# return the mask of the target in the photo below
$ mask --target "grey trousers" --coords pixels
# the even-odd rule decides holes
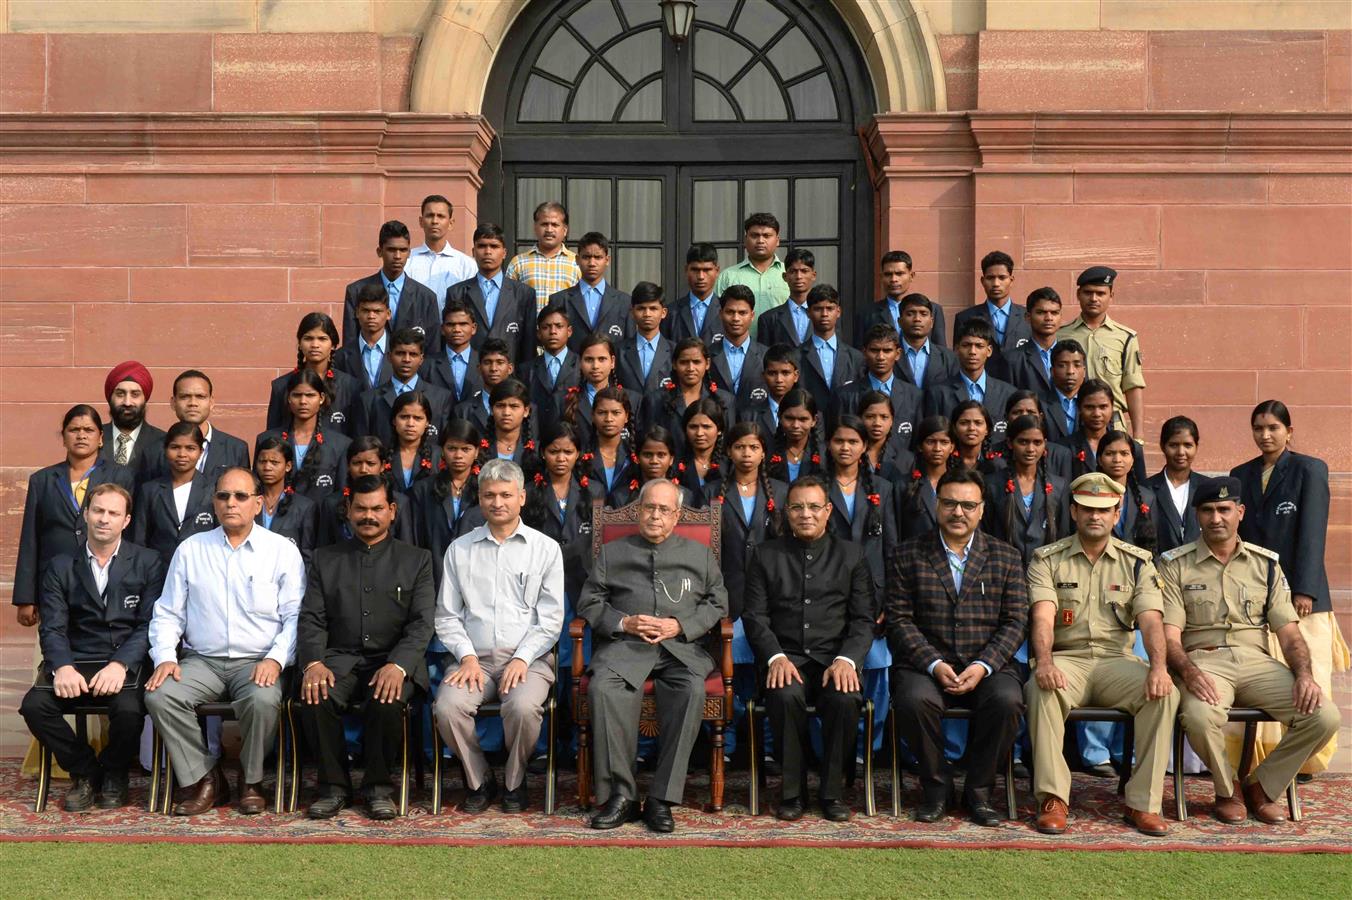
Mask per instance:
[[[603,666],[595,666],[588,689],[593,736],[594,776],[597,803],[604,804],[614,792],[629,800],[638,800],[635,773],[639,722],[643,697],[641,689],[632,687],[617,674]],[[675,805],[682,803],[690,755],[699,732],[705,699],[704,678],[693,673],[680,661],[664,653],[651,673],[654,683],[660,747],[657,767],[648,795]]]
[[[189,654],[180,660],[181,680],[167,679],[157,690],[145,692],[145,705],[170,755],[177,783],[185,788],[201,780],[217,762],[207,749],[195,711],[201,703],[229,700],[234,709],[242,734],[241,761],[245,783],[260,784],[264,773],[263,759],[275,739],[283,691],[280,677],[271,687],[260,687],[251,681],[253,669],[262,658],[214,658]]]

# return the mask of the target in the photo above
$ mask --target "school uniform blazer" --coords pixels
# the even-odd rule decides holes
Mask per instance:
[[[573,329],[568,345],[571,352],[580,353],[583,341],[593,333],[606,335],[617,348],[634,333],[632,318],[630,314],[631,300],[630,295],[616,289],[607,281],[606,288],[603,294],[596,327],[592,328],[580,282],[550,296],[549,305],[563,308]]]
[[[327,430],[323,432],[324,441],[318,445],[312,440],[304,460],[296,466],[292,474],[292,482],[295,492],[317,502],[330,493],[341,492],[346,483],[347,470],[346,451],[352,440],[344,434]],[[276,428],[260,433],[255,440],[255,458],[258,445],[266,438],[282,438],[283,434],[288,432],[287,428]],[[295,437],[288,435],[286,440],[292,444],[294,453]]]
[[[713,463],[707,472],[702,485],[693,461],[693,456],[688,450],[677,459],[677,480],[680,486],[689,491],[690,499],[681,504],[695,508],[703,508],[722,495],[725,477],[728,473],[730,464],[726,459],[714,458]]]
[[[858,318],[855,346],[864,346],[864,337],[871,327],[880,324],[887,325],[897,332],[900,339],[905,340],[893,319],[887,299],[883,298],[870,305],[865,313]],[[943,307],[931,299],[929,304],[933,319],[933,328],[930,335],[931,342],[940,346],[947,346],[945,318]]]
[[[938,527],[937,506],[937,495],[928,480],[922,477],[921,483],[912,497],[912,480],[909,476],[896,487],[896,503],[899,540],[903,542],[921,535],[933,532]]]
[[[167,567],[178,545],[192,535],[214,529],[218,524],[214,511],[213,492],[216,478],[199,472],[193,476],[183,519],[179,520],[173,494],[172,481],[167,477],[155,479],[142,485],[137,494],[132,519],[133,542],[158,553]]]
[[[482,389],[483,384],[479,369],[479,354],[471,345],[468,364],[464,375],[461,389],[457,390],[456,382],[446,350],[442,349],[424,365],[424,372],[420,377],[421,382],[424,378],[431,384],[446,390],[452,395],[452,406],[466,399]]]
[[[931,336],[929,348],[930,356],[925,370],[923,390],[956,378],[961,372],[961,367],[953,351],[935,342]],[[903,341],[903,355],[896,367],[897,375],[908,384],[915,385],[915,379],[905,352],[906,345]]]
[[[467,302],[471,308],[477,328],[470,344],[477,352],[488,338],[501,338],[507,345],[510,358],[518,368],[536,356],[536,335],[537,303],[534,290],[521,281],[503,276],[492,322],[488,320],[485,300],[477,275],[452,285],[447,289],[446,300],[457,299]]]
[[[414,543],[432,553],[435,560],[443,560],[452,541],[486,522],[476,501],[461,504],[460,514],[456,517],[454,501],[449,495],[443,498],[436,495],[436,478],[423,480],[416,485],[410,499],[412,509],[412,522],[415,538]],[[434,580],[439,590],[442,566],[434,565]]]
[[[527,385],[536,414],[546,417],[537,422],[537,429],[542,432],[547,425],[558,420],[560,412],[557,401],[559,397],[565,396],[568,389],[579,384],[579,355],[569,350],[565,354],[555,383],[550,383],[547,361],[543,354],[539,355],[515,375]]]
[[[248,447],[244,441],[217,428],[213,428],[207,447],[206,459],[199,470],[213,480],[223,469],[234,467],[250,468],[250,459]],[[166,457],[162,453],[153,462],[150,456],[142,457],[142,469],[137,475],[137,484],[143,484],[158,479],[166,477],[170,474]]]
[[[309,498],[293,492],[290,496],[284,495],[279,502],[270,527],[264,525],[262,512],[255,519],[255,523],[290,540],[300,550],[304,564],[308,567],[312,559],[316,543],[317,515],[317,505]]]
[[[1240,538],[1276,552],[1293,594],[1304,594],[1314,599],[1313,612],[1332,612],[1329,583],[1324,560],[1330,500],[1328,468],[1323,460],[1288,450],[1283,453],[1274,466],[1266,493],[1261,488],[1262,458],[1258,457],[1232,469],[1230,474],[1240,479],[1246,514],[1240,525]]]
[[[964,570],[961,591],[957,591],[938,529],[904,542],[893,558],[886,599],[886,625],[889,646],[896,664],[924,674],[935,661],[945,661],[959,673],[974,661],[982,661],[995,673],[1006,668],[1026,635],[1028,602],[1025,572],[1017,549],[978,530],[974,533]]]
[[[813,345],[813,334],[799,346],[800,366],[800,378],[797,386],[811,394],[823,419],[830,418],[829,413],[835,406],[834,402],[852,385],[864,377],[865,366],[863,355],[857,350],[846,343],[843,335],[838,332],[835,362],[833,368],[831,382],[827,384],[818,353]]]
[[[889,400],[893,418],[893,434],[904,443],[909,443],[914,426],[923,416],[923,392],[913,385],[894,376]],[[864,375],[839,396],[839,412],[859,416],[863,395],[873,390],[868,375]],[[827,414],[827,418],[835,418],[834,414]]]
[[[346,511],[346,499],[340,491],[329,494],[313,504],[315,526],[312,541],[312,547],[328,546],[350,539],[354,536],[348,523]],[[391,536],[402,541],[416,544],[415,515],[412,502],[405,493],[396,489],[393,493],[393,501],[397,507],[390,531]],[[308,499],[297,495],[292,499]],[[415,488],[422,483],[416,481]]]
[[[141,431],[129,455],[129,459],[125,466],[129,471],[135,483],[139,485],[143,474],[151,472],[163,457],[166,432],[146,422],[142,424]],[[103,426],[103,445],[97,457],[106,464],[115,465],[117,428],[109,422]]]
[[[829,499],[833,507],[827,526],[829,532],[861,546],[868,563],[875,594],[875,617],[880,609],[887,561],[892,558],[899,543],[896,516],[896,501],[891,483],[884,479],[873,478],[873,491],[879,499],[876,509],[879,526],[875,533],[869,533],[867,526],[871,502],[856,483],[854,514],[850,519],[843,495],[834,479],[828,479],[830,487]]]
[[[1060,411],[1059,397],[1055,388],[1043,367],[1038,345],[1035,340],[1030,339],[1004,356],[1007,380],[1018,389],[1029,390],[1037,394],[1045,409],[1054,409]]]
[[[638,350],[638,337],[634,335],[627,336],[617,349],[618,353],[618,367],[617,378],[620,385],[644,395],[660,390],[664,381],[671,376],[673,359],[672,354],[674,343],[660,333],[646,380],[643,376],[641,363]]]
[[[387,447],[393,448],[395,444],[391,418],[396,397],[394,383],[388,382],[379,388],[362,393],[354,406],[353,433],[358,436],[371,435],[378,436]],[[420,376],[416,390],[422,392],[429,401],[432,413],[428,433],[436,437],[449,419],[455,404],[451,392]]]
[[[748,562],[756,548],[771,538],[769,527],[772,513],[767,506],[767,500],[772,499],[786,533],[788,529],[786,508],[788,485],[776,479],[768,479],[769,498],[762,488],[759,481],[750,522],[744,517],[740,495],[732,484],[722,505],[721,554],[721,565],[729,600],[729,618],[735,620],[742,615]]]
[[[757,320],[754,340],[768,348],[777,345],[785,345],[797,348],[801,345],[789,306],[790,301],[786,300],[761,314]],[[807,336],[811,336],[811,326],[809,322]]]
[[[767,392],[765,397],[758,399],[752,399],[747,405],[737,407],[737,421],[749,421],[756,422],[764,431],[766,437],[771,439],[775,435],[778,424],[771,409]]]
[[[1048,474],[1057,476],[1069,483],[1073,478],[1073,460],[1069,447],[1057,441],[1044,432],[1046,438],[1044,462]],[[1012,466],[1012,452],[1008,444],[1006,432],[991,440],[990,449],[1000,457],[1002,467]],[[1044,416],[1044,427],[1046,427],[1046,421]]]
[[[592,424],[592,402],[588,399],[585,385],[578,385],[579,395],[574,422],[584,446],[593,446],[595,436]],[[642,433],[648,422],[644,417],[645,404],[643,395],[631,389],[623,388],[628,400],[631,413],[631,420],[628,426],[628,432],[631,438]],[[568,392],[561,392],[554,398],[554,414],[557,419],[563,419],[567,408]]]
[[[372,547],[356,539],[317,549],[307,575],[307,585],[297,621],[296,660],[300,669],[320,660],[340,679],[355,669],[367,669],[393,662],[402,668],[411,682],[426,691],[429,685],[426,652],[433,636],[432,619],[436,596],[433,573],[434,561],[428,550],[388,537]]]
[[[726,340],[720,340],[711,349],[711,364],[712,378],[722,392],[726,391],[731,396],[733,407],[738,410],[758,399],[763,399],[768,396],[763,377],[764,357],[767,347],[755,341],[748,340],[745,349],[745,357],[736,390],[733,389],[733,381],[726,354]]]
[[[688,405],[680,395],[679,390],[675,390],[675,404],[673,409],[668,409],[667,400],[672,391],[664,388],[643,397],[640,419],[642,427],[639,433],[655,425],[659,425],[670,430],[675,439],[677,457],[683,456],[686,448],[685,435],[682,420]],[[711,392],[706,388],[702,389],[701,397],[713,399],[722,411],[722,432],[726,432],[733,422],[735,417],[730,391],[724,390],[719,384],[719,390]]]
[[[1068,481],[1047,471],[1046,480],[1052,489],[1052,504],[1049,511],[1045,490],[1035,483],[1031,510],[1026,515],[1021,498],[1008,490],[1008,482],[1015,477],[1010,470],[986,474],[986,495],[982,529],[988,534],[1011,545],[1018,551],[1025,567],[1030,563],[1034,551],[1040,547],[1070,534]],[[1055,528],[1055,538],[1049,536],[1047,526],[1049,517]],[[1012,507],[1014,518],[1013,531],[1008,526],[1008,514]]]
[[[882,459],[874,469],[875,477],[883,478],[892,483],[894,498],[900,503],[899,492],[908,483],[913,470],[915,457],[901,438],[894,437],[887,443]]]
[[[142,665],[148,654],[148,625],[163,586],[166,564],[156,552],[137,545],[124,536],[109,566],[106,590],[99,592],[82,545],[77,554],[59,554],[52,559],[43,576],[40,597],[39,639],[43,658],[42,667],[49,676],[57,669],[81,661],[118,661],[133,673]]]
[[[717,296],[711,296],[702,326],[698,331],[695,327],[693,314],[690,307],[690,293],[688,289],[681,297],[667,304],[667,313],[661,324],[662,333],[674,344],[688,337],[698,337],[707,347],[711,348],[723,339],[720,311],[721,301]]]
[[[1012,301],[1007,304],[1008,314],[1006,325],[1005,339],[994,347],[989,366],[1001,380],[1009,381],[1010,371],[1005,359],[1025,344],[1033,340],[1031,329],[1027,321],[1025,307]],[[987,301],[983,299],[979,304],[963,310],[956,314],[954,320],[954,331],[956,336],[960,332],[964,323],[974,318],[983,318],[994,327]]]
[[[966,386],[959,376],[942,383],[930,383],[927,372],[923,406],[925,416],[941,415],[952,419],[953,410],[961,403],[969,399]],[[1010,396],[1016,391],[1013,386],[995,376],[987,369],[985,390],[982,406],[989,413],[993,424],[992,437],[1004,433],[1006,425],[1005,412]]]
[[[1138,488],[1134,489],[1128,485],[1122,499],[1121,526],[1120,539],[1134,544],[1133,536],[1137,521],[1142,515],[1147,516],[1155,525],[1156,534],[1159,534],[1161,527],[1159,520],[1160,515],[1154,492],[1142,482],[1138,482]],[[1151,551],[1157,555],[1160,551],[1158,546]],[[1145,513],[1140,512],[1143,505],[1148,509]],[[1115,529],[1114,536],[1119,536]]]
[[[542,492],[545,513],[541,521],[530,524],[559,544],[563,560],[565,592],[569,597],[577,597],[586,578],[591,559],[592,519],[592,499],[601,496],[595,481],[589,480],[588,488],[583,488],[576,479],[571,479],[562,516],[551,485],[532,486],[531,490]]]
[[[40,469],[29,477],[15,567],[12,603],[17,606],[38,604],[43,570],[52,559],[61,554],[83,557],[83,549],[86,539],[86,525],[70,488],[67,465],[63,462]],[[87,490],[105,482],[115,482],[131,492],[135,490],[133,470],[128,466],[121,466],[99,459],[89,474]]]
[[[423,336],[425,353],[430,356],[440,347],[440,320],[438,299],[434,290],[404,274],[404,285],[401,291],[396,315],[386,328],[390,334],[406,328],[420,332]],[[343,345],[355,344],[360,338],[360,331],[356,319],[357,298],[364,285],[373,284],[387,292],[380,271],[348,284],[345,293],[342,333]]]
[[[611,496],[622,490],[627,489],[632,482],[638,482],[629,499],[636,499],[638,489],[644,482],[635,460],[632,442],[621,439],[617,451],[614,474],[609,488],[605,477],[604,462],[600,454],[595,451],[595,445],[589,441],[585,446],[590,448],[582,452],[593,454],[589,464],[584,463],[583,468],[591,484],[599,495]]]
[[[393,376],[388,351],[382,355],[377,382],[372,385],[362,359],[362,341],[359,335],[335,351],[332,357],[332,364],[336,374],[333,385],[335,396],[333,409],[345,411],[361,393],[389,382]],[[277,421],[286,416],[284,384],[288,376],[281,376],[273,382]],[[339,373],[345,374],[356,384],[340,384]],[[274,412],[273,405],[269,404],[269,427],[277,427],[272,425]]]
[[[1085,473],[1097,471],[1097,455],[1082,431],[1078,430],[1056,442],[1067,448],[1070,458],[1070,481]],[[1140,445],[1132,441],[1133,457],[1133,472],[1139,482],[1144,483],[1147,479],[1144,452]]]
[[[1200,539],[1200,529],[1195,510],[1190,501],[1198,487],[1207,478],[1194,472],[1190,473],[1189,480],[1188,505],[1181,517],[1172,499],[1167,474],[1162,470],[1146,480],[1144,484],[1154,492],[1159,513],[1156,517],[1158,532],[1156,554],[1161,553]]]

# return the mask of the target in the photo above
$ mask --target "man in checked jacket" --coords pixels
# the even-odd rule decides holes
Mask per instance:
[[[1011,658],[1025,637],[1028,602],[1025,576],[1018,550],[979,531],[983,508],[983,478],[973,470],[953,470],[943,476],[937,487],[938,529],[902,543],[891,563],[886,608],[888,639],[893,658],[892,683],[893,710],[900,733],[918,760],[923,796],[914,819],[933,823],[945,815],[952,791],[951,770],[943,754],[942,713],[953,706],[973,710],[967,743],[967,773],[963,798],[975,824],[996,828],[1003,820],[990,801],[997,768],[1009,754],[1023,708],[1022,684]]]

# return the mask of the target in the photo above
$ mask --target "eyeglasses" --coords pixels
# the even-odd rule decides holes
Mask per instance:
[[[226,502],[233,498],[236,502],[243,503],[257,495],[253,493],[240,490],[238,491],[216,491],[214,495],[216,501],[222,502]]]
[[[941,508],[946,511],[954,511],[960,507],[964,512],[974,512],[981,506],[983,501],[965,501],[948,498],[939,498],[938,503]]]
[[[794,513],[810,512],[815,515],[821,513],[827,508],[828,504],[814,503],[799,503],[789,504],[787,508],[789,512]]]
[[[669,517],[676,514],[678,510],[672,507],[662,505],[645,503],[639,506],[639,510],[646,515],[655,515],[663,517]]]

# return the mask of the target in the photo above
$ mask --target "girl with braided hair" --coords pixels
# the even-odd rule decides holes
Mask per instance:
[[[770,460],[770,475],[790,485],[800,476],[807,474],[821,474],[825,471],[822,460],[820,431],[821,419],[811,393],[796,387],[785,394],[779,405],[779,423],[774,436]]]
[[[289,539],[300,549],[304,562],[309,565],[316,543],[317,509],[310,499],[296,494],[290,482],[295,467],[290,444],[277,437],[271,437],[260,441],[255,451],[253,470],[262,485],[262,507],[254,522]]]
[[[625,474],[625,480],[618,480],[608,495],[606,505],[610,508],[619,508],[637,500],[641,486],[649,480],[658,479],[668,480],[677,486],[681,506],[693,506],[695,499],[688,488],[681,485],[676,468],[676,445],[675,436],[661,425],[655,425],[646,430],[634,445],[639,449],[630,458],[631,465]]]
[[[1151,552],[1156,552],[1158,531],[1156,498],[1153,490],[1142,483],[1134,468],[1136,442],[1127,433],[1114,429],[1107,432],[1099,442],[1097,456],[1098,470],[1124,487],[1125,493],[1122,498],[1118,520],[1113,531],[1114,536]]]
[[[985,474],[1003,467],[1004,461],[991,447],[991,438],[993,431],[993,422],[989,413],[979,401],[967,399],[953,409],[951,417],[950,436],[954,444],[958,464]]]
[[[1064,478],[1047,472],[1046,438],[1041,421],[1037,417],[1026,415],[1011,420],[1007,428],[1009,469],[986,475],[986,503],[982,528],[990,535],[1011,544],[1019,550],[1026,568],[1035,550],[1064,536],[1069,532],[1067,483]]]
[[[486,435],[481,439],[478,463],[481,466],[491,459],[509,459],[521,466],[526,478],[530,479],[540,469],[536,444],[529,431],[527,422],[531,407],[529,389],[521,382],[513,378],[508,378],[492,388],[490,395],[490,413]]]
[[[436,442],[430,428],[432,416],[431,405],[423,392],[414,389],[395,398],[391,413],[390,425],[395,444],[391,462],[398,461],[391,471],[396,489],[407,492],[420,480],[432,477],[439,461]]]
[[[682,429],[685,436],[685,449],[677,465],[677,476],[681,485],[687,488],[694,498],[694,505],[699,508],[707,505],[710,497],[721,496],[724,477],[723,434],[726,429],[726,421],[722,407],[710,398],[702,398],[687,406],[682,417]]]
[[[440,461],[435,476],[418,482],[411,495],[414,543],[432,552],[435,560],[442,559],[451,541],[485,522],[478,508],[477,484],[478,458],[481,451],[481,435],[468,420],[452,418],[440,432]],[[434,579],[439,587],[443,567],[434,564]]]
[[[700,338],[691,336],[678,341],[672,351],[672,374],[659,391],[651,392],[645,397],[642,416],[645,423],[662,425],[676,435],[678,454],[683,454],[685,449],[684,416],[689,407],[703,400],[712,400],[720,407],[723,422],[731,421],[731,392],[711,379],[710,373],[711,357],[707,347]]]
[[[1017,390],[1009,397],[1004,412],[1004,422],[1009,423],[1022,416],[1032,416],[1038,419],[1042,426],[1045,439],[1046,467],[1050,473],[1061,477],[1069,483],[1071,479],[1072,459],[1069,448],[1057,440],[1066,436],[1064,429],[1059,430],[1054,426],[1059,416],[1047,417],[1041,399],[1031,390]],[[1007,463],[1010,458],[1008,427],[1004,433],[995,435],[991,441],[991,450]]]
[[[415,517],[409,497],[399,489],[392,475],[391,451],[378,436],[364,435],[352,440],[345,452],[345,471],[347,484],[362,476],[375,475],[388,479],[394,488],[395,517],[391,527],[391,537],[408,542],[415,542]],[[341,491],[332,493],[317,502],[316,547],[323,547],[351,539],[353,535],[347,516],[348,487],[344,487]]]
[[[255,447],[265,438],[279,437],[291,445],[295,468],[292,475],[292,485],[296,492],[318,503],[329,494],[342,489],[346,482],[346,474],[342,462],[351,439],[327,424],[326,413],[333,400],[324,377],[307,367],[288,374],[285,384],[286,412],[281,426],[264,432],[257,437]]]
[[[332,399],[326,414],[326,424],[349,435],[348,411],[364,388],[361,380],[335,365],[339,343],[338,329],[332,319],[325,313],[316,311],[304,315],[297,328],[297,366],[289,373],[277,377],[271,382],[266,424],[267,429],[281,428],[288,411],[286,401],[288,377],[303,368],[313,371],[324,379]]]
[[[579,352],[579,385],[567,389],[559,400],[559,417],[574,425],[586,447],[594,444],[593,421],[596,399],[603,390],[614,389],[624,394],[629,413],[627,426],[631,434],[638,432],[638,422],[635,415],[640,408],[642,398],[635,392],[619,385],[616,376],[617,356],[614,343],[604,334],[592,334],[583,339]]]
[[[1098,456],[1102,449],[1102,443],[1112,428],[1114,413],[1112,389],[1109,385],[1099,379],[1087,379],[1076,394],[1078,428],[1063,440],[1072,455],[1070,481],[1086,473],[1099,471]],[[1147,475],[1143,454],[1133,440],[1133,471],[1138,481],[1145,482]]]
[[[541,470],[528,481],[522,517],[526,524],[546,534],[559,543],[563,554],[565,570],[565,593],[570,604],[580,592],[589,568],[590,558],[592,501],[598,494],[582,460],[582,446],[576,429],[566,421],[549,424],[542,432]],[[571,610],[565,610],[565,623],[571,621]],[[561,660],[560,669],[566,668]]]
[[[942,416],[929,416],[918,422],[912,435],[911,450],[916,461],[898,501],[897,517],[899,537],[904,540],[934,531],[938,527],[937,508],[937,483],[953,464],[953,442],[951,437],[949,420]]]
[[[607,387],[598,392],[591,403],[592,423],[589,442],[585,442],[584,460],[589,479],[597,483],[597,489],[609,496],[616,487],[627,482],[636,463],[629,441],[632,425],[632,409],[629,392],[617,387]],[[585,432],[579,427],[579,437]],[[572,424],[578,424],[566,418]]]
[[[865,426],[868,436],[868,442],[863,463],[869,466],[874,474],[896,486],[902,483],[913,467],[914,458],[896,429],[891,401],[887,395],[879,391],[867,391],[858,400],[858,414]],[[903,423],[908,433],[911,429],[909,423]]]

